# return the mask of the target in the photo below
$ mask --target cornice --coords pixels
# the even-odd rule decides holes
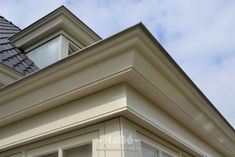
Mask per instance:
[[[18,47],[25,49],[37,42],[48,36],[61,30],[68,32],[71,36],[75,37],[79,41],[86,46],[95,42],[101,39],[101,37],[99,36],[93,31],[74,15],[67,9],[63,6],[42,18],[24,29],[10,38],[11,42],[12,42]]]
[[[90,93],[95,92],[116,84],[124,82],[130,85],[166,112],[171,115],[192,132],[209,144],[228,156],[232,156],[235,146],[234,142],[235,138],[235,134],[233,128],[227,124],[221,116],[207,100],[204,96],[186,75],[182,71],[163,49],[148,33],[145,27],[141,23],[132,27],[106,39],[95,43],[68,57],[44,69],[34,73],[4,88],[0,89],[0,108],[5,109],[10,106],[21,101],[27,101],[31,106],[23,107],[17,106],[18,110],[14,113],[10,113],[0,117],[0,124],[5,125],[31,114],[42,111],[73,100]],[[31,105],[29,102],[32,93],[35,95],[39,94],[42,100],[32,100]],[[45,95],[44,92],[51,88],[56,90]],[[70,86],[69,82],[77,80],[76,86]],[[92,75],[91,71],[95,73],[96,78],[91,77]],[[212,125],[212,128],[207,127]]]

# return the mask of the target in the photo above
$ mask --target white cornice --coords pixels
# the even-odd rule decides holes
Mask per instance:
[[[210,103],[168,55],[165,51],[150,35],[141,23],[111,37],[96,43],[65,59],[12,84],[0,90],[0,114],[0,125],[5,125],[34,114],[73,100],[86,95],[111,86],[120,83],[124,82],[130,85],[173,117],[192,132],[224,154],[231,157],[234,152],[235,144],[235,134],[233,128],[227,124]],[[9,110],[13,106],[17,105],[14,110]]]
[[[39,42],[45,38],[62,30],[68,33],[71,37],[76,39],[78,41],[85,46],[87,46],[101,39],[98,35],[94,32],[75,16],[68,10],[64,7],[62,6],[46,16],[24,29],[9,39],[16,45],[16,46],[22,49],[26,49],[36,43]]]

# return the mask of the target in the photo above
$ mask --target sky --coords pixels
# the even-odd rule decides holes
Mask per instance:
[[[66,6],[70,10],[92,29],[96,32],[103,38],[105,38],[142,21],[144,24],[167,51],[193,81],[235,129],[235,36],[235,0],[88,0],[4,0],[0,0],[0,15],[11,21],[22,29],[28,26],[34,22],[52,11],[62,5]]]

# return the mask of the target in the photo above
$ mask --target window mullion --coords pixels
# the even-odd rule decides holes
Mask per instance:
[[[63,151],[60,147],[58,150],[58,157],[63,157]]]

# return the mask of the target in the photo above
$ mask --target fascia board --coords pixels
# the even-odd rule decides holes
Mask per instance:
[[[227,123],[224,119],[214,108],[212,104],[208,103],[207,98],[196,88],[192,84],[191,80],[190,80],[182,74],[182,70],[178,68],[171,63],[171,60],[167,59],[162,52],[161,47],[159,50],[159,45],[157,45],[151,41],[148,35],[142,31],[139,35],[141,37],[137,38],[140,39],[136,47],[139,53],[151,64],[164,76],[165,80],[168,80],[182,95],[181,97],[174,95],[176,92],[171,94],[168,98],[172,101],[172,99],[178,99],[177,105],[179,105],[182,111],[183,111],[203,128],[205,132],[207,132],[214,136],[214,138],[217,138],[218,142],[222,144],[226,143],[234,148],[235,136],[233,128],[229,125]],[[140,72],[135,64],[139,62],[139,69],[143,67],[139,61],[135,61],[133,68],[141,74],[146,78],[147,78],[147,73],[146,75],[147,70],[143,70]],[[166,90],[162,92],[166,95],[172,91]],[[192,112],[188,112],[193,109],[195,110]],[[155,83],[152,82],[153,85],[156,85],[156,81]],[[166,109],[166,113],[170,110]],[[154,78],[152,75],[152,81]],[[151,78],[148,78],[150,82]],[[185,100],[185,102],[182,101]]]
[[[133,71],[132,77],[133,75],[136,79],[128,84],[133,88],[127,88],[127,101],[128,111],[124,116],[133,121],[139,125],[144,127],[158,134],[162,138],[169,141],[185,150],[190,150],[188,151],[196,156],[204,156],[211,155],[216,156],[219,154],[223,154],[226,156],[233,157],[234,143],[225,137],[225,143],[220,143],[217,138],[210,132],[205,131],[201,126],[201,125],[192,120],[192,119],[175,104],[170,100],[158,89],[154,88],[148,80],[147,80],[136,71]]]
[[[193,82],[187,75],[179,66],[167,52],[158,42],[153,36],[147,29],[144,25],[141,25],[143,31],[139,34],[139,38],[141,39],[138,45],[136,46],[148,48],[144,50],[147,50],[145,51],[150,50],[154,53],[148,54],[144,53],[149,62],[153,64],[155,68],[162,72],[165,76],[168,76],[166,78],[172,81],[175,85],[176,86],[203,111],[206,111],[203,113],[209,114],[210,118],[216,123],[219,123],[219,125],[222,125],[221,128],[226,128],[228,129],[230,133],[235,134],[235,130],[234,129],[229,123],[214,106],[201,91]],[[160,51],[155,51],[155,49],[157,49]]]
[[[146,63],[142,62],[135,57],[134,59],[133,68],[140,76],[147,80],[147,84],[150,84],[151,87],[159,90],[162,94],[162,96],[157,98],[163,100],[159,106],[163,108],[167,112],[172,115],[180,121],[187,127],[190,128],[192,125],[191,131],[195,131],[200,137],[209,141],[214,141],[209,143],[219,149],[227,155],[229,149],[230,156],[235,154],[234,150],[235,146],[235,137],[234,130],[230,128],[227,124],[217,113],[211,106],[198,91],[184,75],[182,75],[181,71],[175,66],[171,62],[166,55],[167,54],[162,53],[162,49],[153,41],[145,31],[141,31],[138,34],[138,41],[135,47],[141,56],[143,56],[139,58],[146,60]],[[155,95],[151,98],[150,98],[151,92],[144,91],[144,88],[139,88],[138,91],[153,101],[157,99]],[[137,83],[132,84],[136,89],[141,83],[135,82]],[[165,84],[162,82],[158,82],[161,74],[164,82],[165,80]],[[150,72],[150,66],[153,66],[156,70]],[[169,101],[168,105],[161,105],[165,102]],[[149,65],[146,69],[142,68],[149,63]],[[191,118],[190,122],[187,122],[187,118]],[[181,116],[186,114],[188,115],[183,118]],[[180,107],[178,111],[176,110],[177,106]],[[156,73],[158,70],[158,74]],[[168,86],[169,88],[165,88]]]

